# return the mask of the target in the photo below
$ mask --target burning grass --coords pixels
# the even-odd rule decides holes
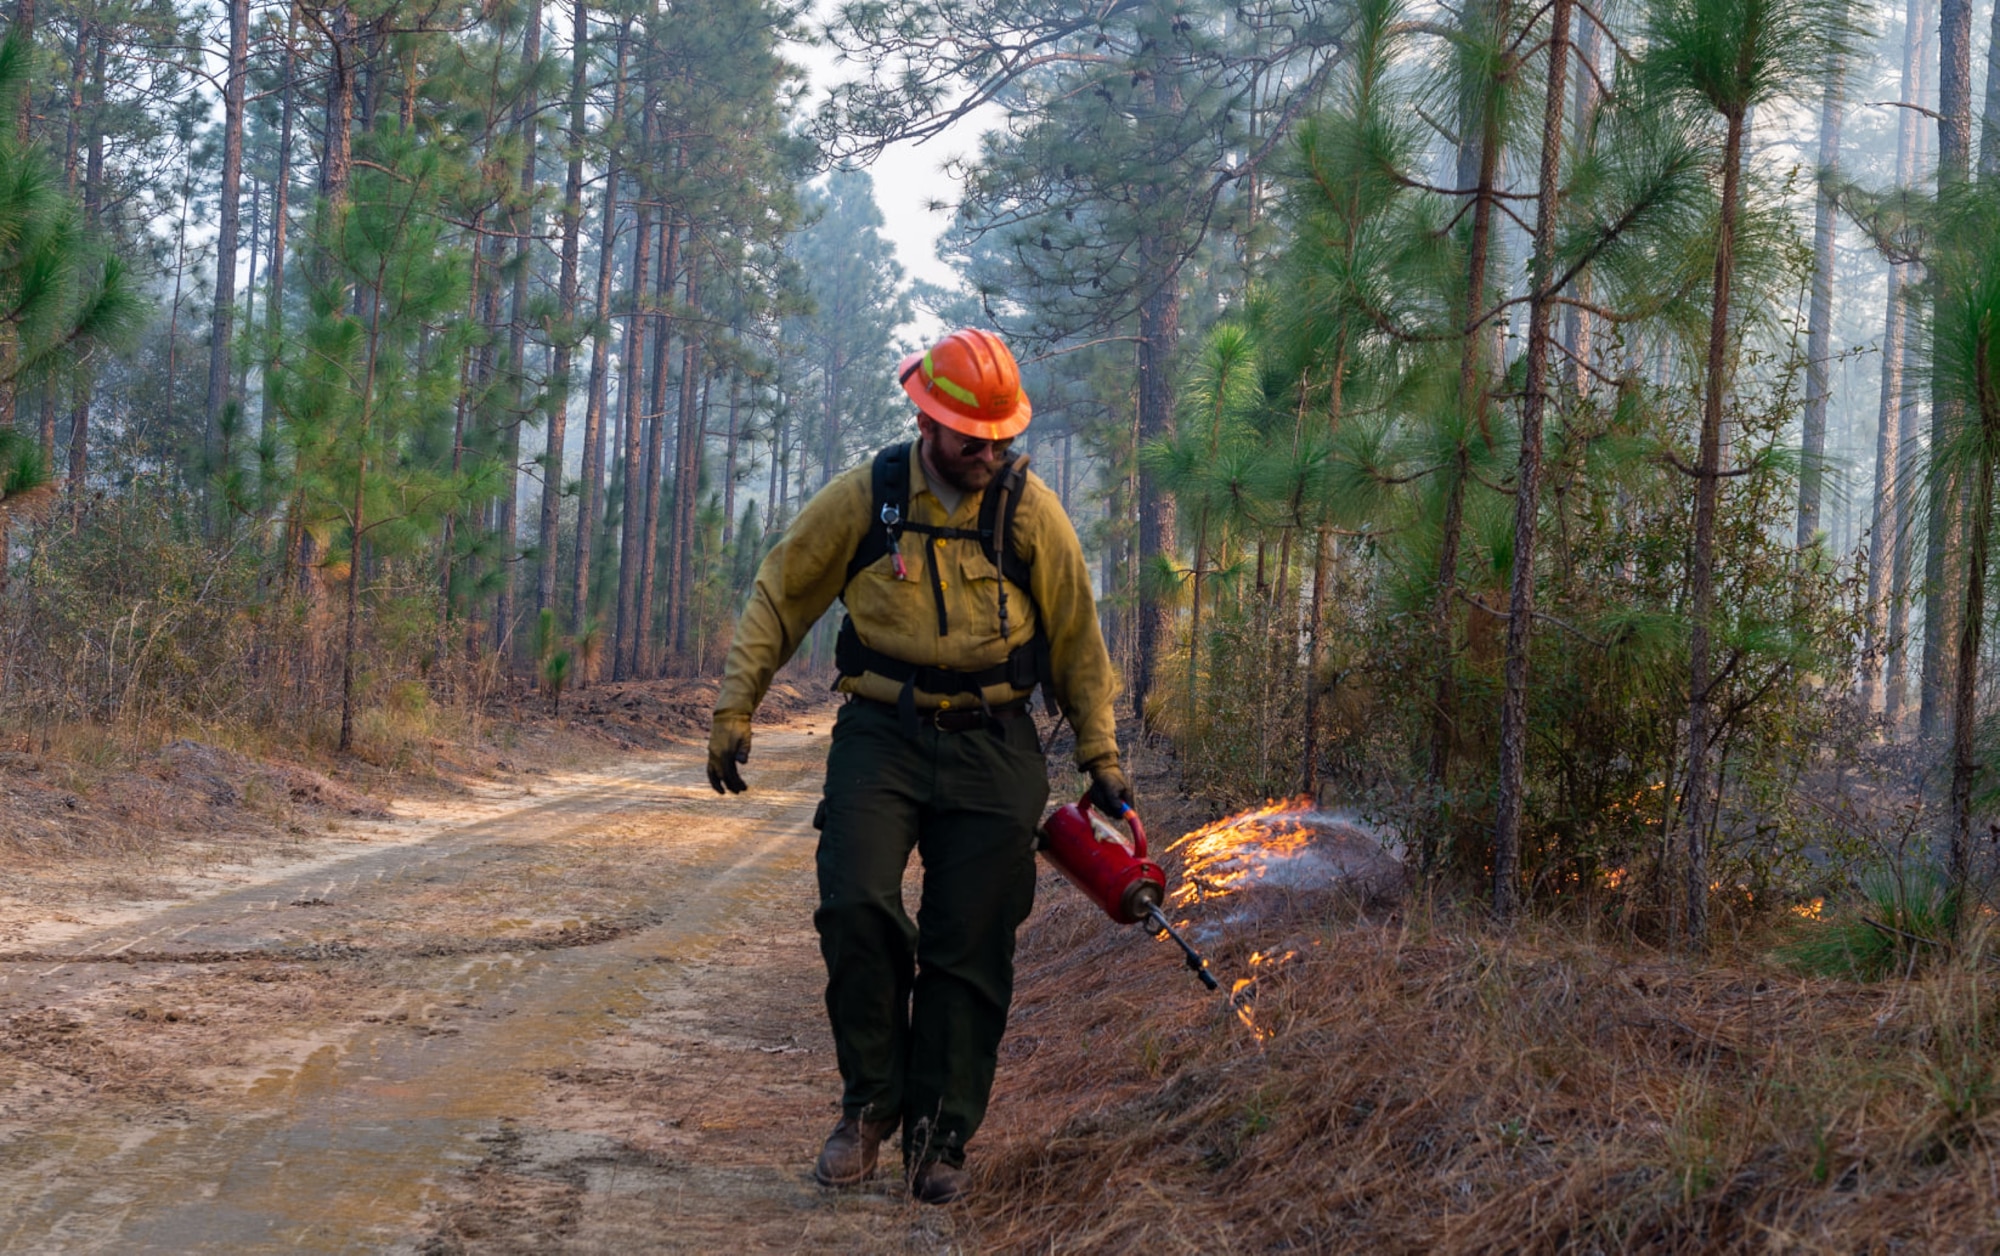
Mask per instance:
[[[1700,964],[1542,924],[1503,935],[1475,918],[1372,913],[1327,893],[1289,893],[1247,914],[1224,894],[1182,908],[1193,919],[1234,915],[1210,949],[1231,1001],[1201,992],[1166,947],[1109,925],[1078,897],[1050,885],[1022,943],[1022,978],[991,1130],[974,1158],[986,1183],[973,1208],[993,1251],[1372,1251],[1993,1250],[2000,1232],[2000,984],[1988,945],[1911,976],[1871,983],[1798,976],[1771,957],[1776,938]],[[1792,932],[1835,927],[1790,915],[1777,927]]]

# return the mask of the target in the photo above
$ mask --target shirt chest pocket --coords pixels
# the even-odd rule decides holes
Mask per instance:
[[[979,544],[973,541],[947,542],[946,550],[951,557],[943,570],[956,573],[956,584],[947,590],[946,600],[953,633],[966,632],[978,645],[1001,642],[1003,636],[999,616],[1001,573]]]
[[[969,587],[982,584],[990,597],[993,583],[999,579],[999,569],[987,558],[982,546],[974,541],[965,540],[947,543],[955,562],[960,579]]]
[[[993,620],[998,572],[976,540],[963,537],[926,537],[922,537],[908,575],[915,586],[921,588],[937,621],[938,635],[980,641],[996,635]]]
[[[900,547],[904,577],[899,579],[896,554],[886,555],[854,575],[841,597],[865,644],[886,652],[907,651],[913,640],[929,634],[925,631],[926,620],[934,619],[932,599],[922,561],[921,545],[914,538],[905,536]]]

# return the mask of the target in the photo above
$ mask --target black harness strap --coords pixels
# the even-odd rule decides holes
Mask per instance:
[[[1030,587],[1030,565],[1005,542],[1025,487],[1029,457],[1023,454],[1008,461],[982,495],[977,528],[971,529],[932,526],[909,521],[910,467],[914,443],[892,445],[878,452],[871,469],[874,518],[879,526],[869,527],[847,565],[847,582],[876,561],[896,551],[900,535],[906,531],[933,538],[979,541],[983,552],[1006,580],[1026,590]]]

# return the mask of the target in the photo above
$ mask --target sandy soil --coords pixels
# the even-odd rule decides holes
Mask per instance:
[[[825,717],[760,732],[746,797],[724,800],[710,793],[694,746],[408,806],[390,820],[355,818],[259,862],[149,873],[169,892],[71,912],[12,895],[0,931],[0,1251],[25,1251],[954,1251],[978,1247],[954,1211],[914,1206],[891,1187],[824,1193],[809,1181],[810,1160],[837,1113],[837,1076],[819,1002],[818,959],[810,925],[812,828],[827,730]]]

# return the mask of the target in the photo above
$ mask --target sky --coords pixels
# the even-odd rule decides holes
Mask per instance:
[[[901,143],[890,147],[868,169],[874,179],[876,199],[886,221],[884,235],[893,242],[906,276],[950,287],[957,282],[954,270],[936,257],[935,243],[953,219],[949,204],[956,200],[957,186],[942,174],[942,168],[953,158],[974,152],[982,129],[998,120],[999,109],[988,106],[923,144]],[[815,106],[829,85],[851,76],[855,67],[840,60],[835,49],[822,45],[795,43],[788,46],[786,56],[806,70],[813,89],[809,102]],[[816,20],[831,11],[829,0],[820,0]],[[929,204],[936,199],[947,203],[947,208],[933,211]]]

